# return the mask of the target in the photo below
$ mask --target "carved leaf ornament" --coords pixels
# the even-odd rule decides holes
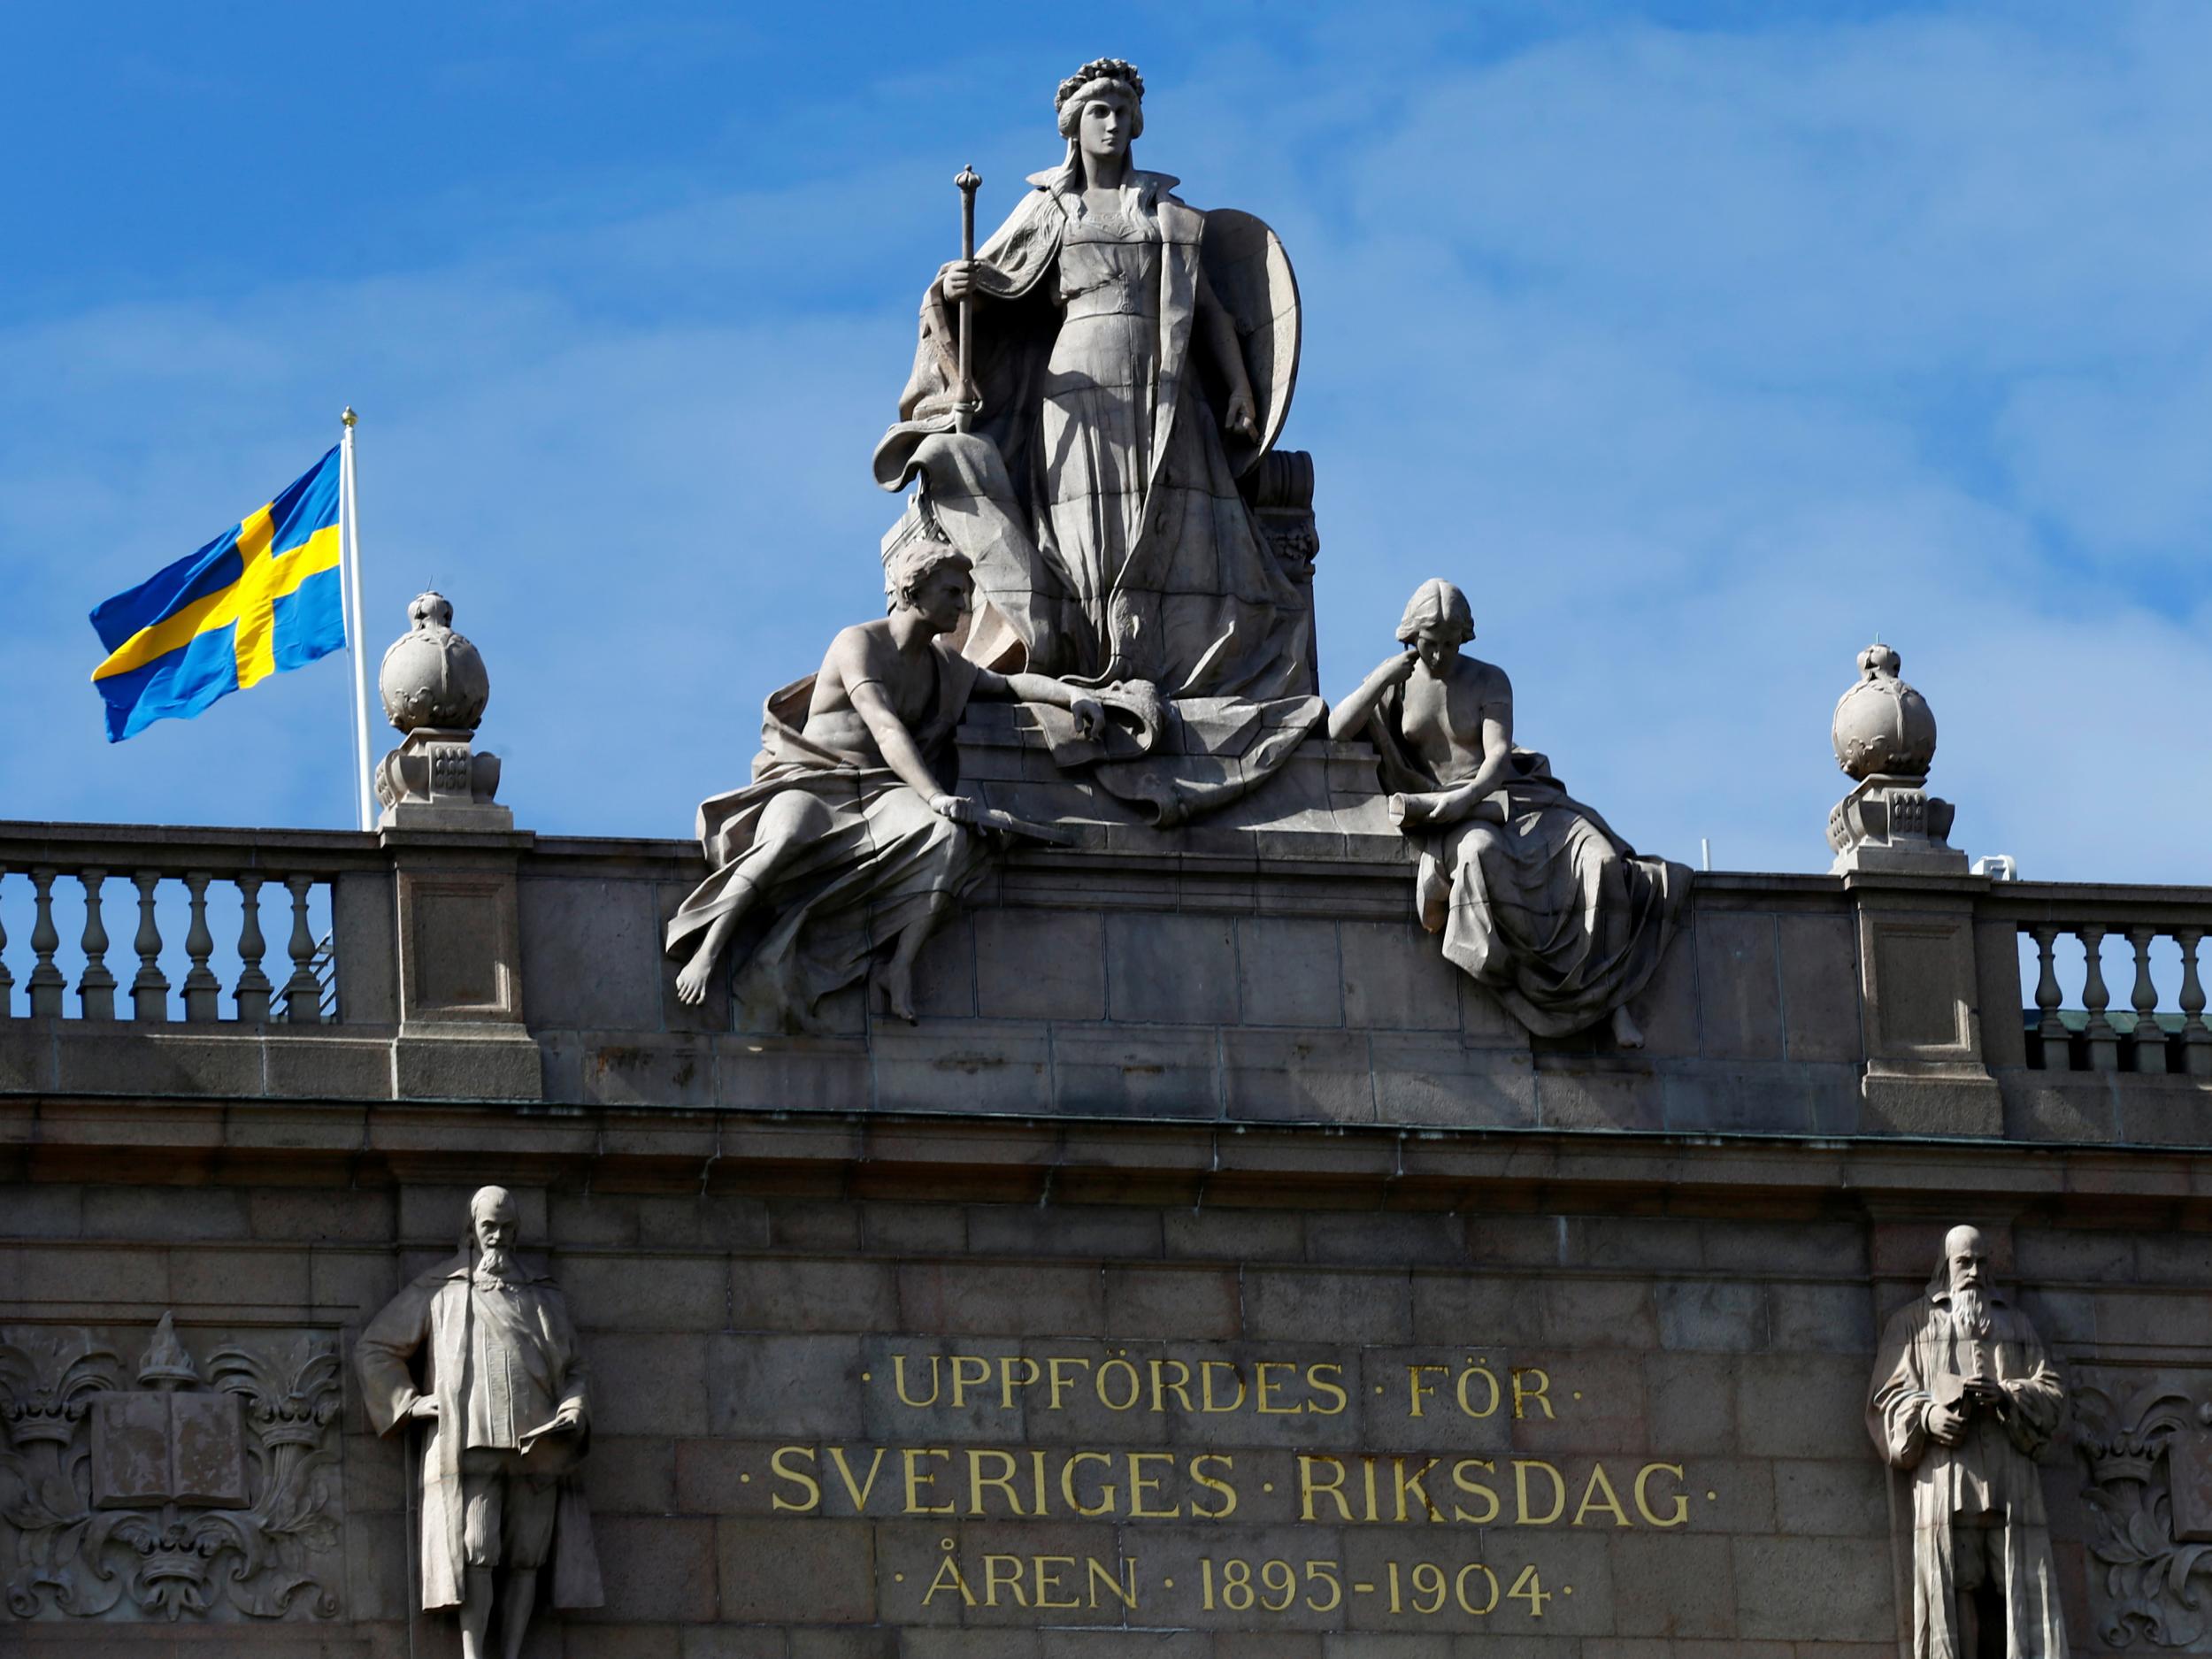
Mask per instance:
[[[2104,1389],[2083,1387],[2077,1446],[2092,1483],[2084,1494],[2097,1525],[2089,1551],[2100,1570],[2091,1576],[2099,1598],[2093,1615],[2100,1637],[2110,1647],[2200,1647],[2212,1633],[2212,1584],[2194,1582],[2212,1555],[2212,1404],[2200,1405],[2163,1383],[2153,1382],[2120,1402]]]
[[[335,1617],[341,1604],[319,1578],[339,1539],[326,1475],[337,1452],[329,1429],[342,1402],[339,1358],[334,1340],[303,1335],[280,1356],[227,1345],[209,1353],[206,1380],[165,1314],[134,1375],[91,1332],[0,1332],[0,1517],[15,1533],[4,1599],[13,1617]]]

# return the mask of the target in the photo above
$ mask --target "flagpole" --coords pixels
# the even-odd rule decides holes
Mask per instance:
[[[366,690],[367,665],[358,541],[355,450],[356,412],[349,404],[342,413],[341,518],[349,618],[349,643],[351,648],[355,738],[355,774],[360,828],[365,832],[375,827],[375,807],[370,772],[370,729]]]

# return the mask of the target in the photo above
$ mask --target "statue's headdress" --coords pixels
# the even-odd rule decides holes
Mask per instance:
[[[1119,58],[1102,58],[1087,63],[1061,83],[1054,98],[1058,129],[1063,136],[1072,137],[1085,102],[1108,88],[1125,95],[1132,104],[1131,139],[1141,135],[1143,122],[1141,102],[1144,89],[1142,76],[1133,64]]]
[[[1475,634],[1471,608],[1463,593],[1455,585],[1441,579],[1429,579],[1418,588],[1406,606],[1395,637],[1402,643],[1410,643],[1424,627],[1440,625],[1455,633],[1461,644],[1473,638]]]

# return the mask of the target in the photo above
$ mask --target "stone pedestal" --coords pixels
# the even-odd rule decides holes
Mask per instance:
[[[1947,844],[1955,810],[1952,803],[1926,793],[1925,779],[1877,773],[1859,782],[1831,812],[1827,837],[1837,855],[1831,873],[1847,874],[1855,872],[1893,872],[1941,875],[1966,873],[1969,863],[1963,851]]]
[[[471,831],[509,831],[514,826],[511,810],[494,802],[501,772],[497,756],[473,750],[472,732],[449,728],[417,727],[380,762],[374,775],[376,792],[383,804],[379,827]]]
[[[1998,1136],[2004,1133],[2001,1088],[1988,1070],[1983,1047],[1973,910],[1974,895],[1986,887],[1979,878],[1957,880],[1870,872],[1846,879],[1856,913],[1865,1048],[1862,1094],[1869,1120],[1893,1133]]]

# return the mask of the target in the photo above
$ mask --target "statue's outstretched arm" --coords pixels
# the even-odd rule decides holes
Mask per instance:
[[[1011,699],[1066,709],[1075,715],[1078,739],[1094,736],[1107,722],[1102,704],[1081,688],[1044,675],[1025,672],[1004,676],[989,670],[979,671],[972,694],[988,699]]]

